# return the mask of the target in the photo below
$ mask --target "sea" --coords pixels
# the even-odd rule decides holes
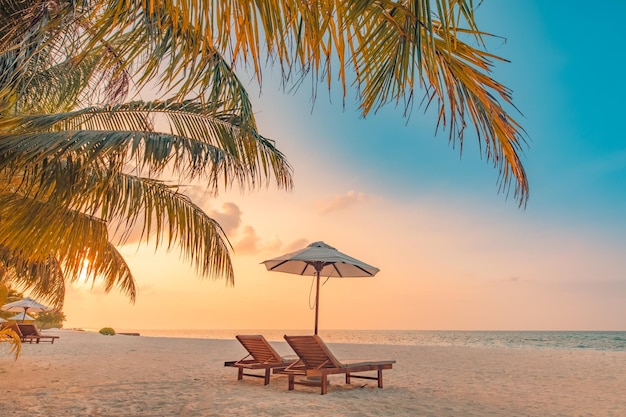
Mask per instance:
[[[626,331],[430,331],[408,330],[319,330],[319,336],[327,343],[371,344],[394,345],[427,346],[490,347],[520,349],[528,348],[549,349],[563,349],[613,351],[626,352]],[[236,334],[263,334],[268,341],[284,341],[283,334],[296,335],[311,334],[311,330],[249,330],[245,329],[233,330],[203,330],[199,329],[185,330],[181,329],[159,330],[139,330],[140,336],[155,337],[197,338],[208,339],[234,339]]]

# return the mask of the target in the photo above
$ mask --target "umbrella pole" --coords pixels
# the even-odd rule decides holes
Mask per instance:
[[[315,317],[315,321],[314,334],[317,335],[318,333],[318,320],[319,302],[320,282],[320,272],[321,271],[317,270],[317,281],[316,300]]]

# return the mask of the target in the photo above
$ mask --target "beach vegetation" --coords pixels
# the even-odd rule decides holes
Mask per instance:
[[[477,27],[473,0],[367,1],[298,2],[275,0],[253,3],[246,1],[133,2],[114,0],[49,1],[37,0],[6,0],[0,16],[0,271],[9,283],[17,285],[61,308],[67,284],[84,275],[102,281],[107,292],[116,287],[134,301],[137,292],[133,275],[116,246],[126,242],[133,231],[158,247],[178,248],[185,260],[194,265],[199,276],[224,279],[232,285],[231,245],[222,227],[188,197],[186,185],[200,182],[212,196],[229,187],[254,189],[272,184],[281,189],[292,189],[292,168],[272,140],[259,133],[249,97],[237,71],[251,71],[259,85],[266,64],[278,69],[285,88],[297,88],[306,80],[312,80],[314,98],[319,85],[339,88],[345,100],[350,85],[356,86],[358,107],[364,117],[389,104],[401,106],[409,115],[421,87],[425,105],[436,107],[438,128],[448,129],[450,142],[462,145],[466,126],[472,126],[482,145],[481,152],[498,169],[501,190],[512,190],[521,206],[528,197],[528,183],[519,155],[525,132],[507,110],[512,106],[511,91],[491,77],[493,64],[503,59],[486,51],[485,34]]]
[[[104,327],[99,330],[99,333],[103,335],[107,335],[111,336],[116,334],[115,330],[113,328],[109,327]]]
[[[35,320],[35,324],[41,329],[59,328],[63,328],[63,323],[66,319],[65,314],[60,310],[51,310],[37,313]]]

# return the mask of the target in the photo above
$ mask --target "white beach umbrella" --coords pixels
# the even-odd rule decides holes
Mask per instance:
[[[9,303],[4,305],[0,308],[5,311],[16,312],[23,312],[25,315],[27,311],[34,312],[40,312],[49,310],[50,308],[28,297],[11,303]]]
[[[346,277],[373,277],[379,270],[379,269],[347,255],[321,241],[310,244],[305,248],[276,258],[264,261],[267,270],[302,275],[311,275],[316,277],[315,325],[314,331],[317,336],[318,331],[318,322],[320,279],[321,276],[345,278]]]
[[[10,318],[7,320],[18,321],[27,321],[25,320],[31,321],[35,320],[34,318],[27,314],[23,312],[20,313]]]

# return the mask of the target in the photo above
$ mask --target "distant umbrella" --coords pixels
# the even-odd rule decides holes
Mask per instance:
[[[23,312],[25,316],[27,311],[34,312],[41,312],[45,311],[50,310],[50,308],[28,297],[27,298],[3,305],[1,309],[5,311],[16,312]]]
[[[319,303],[320,281],[321,276],[346,278],[344,277],[373,277],[379,270],[379,269],[349,256],[343,253],[321,241],[310,244],[305,248],[276,258],[264,261],[267,270],[302,275],[312,275],[316,277],[315,325],[314,332],[317,336],[318,330],[318,317]]]
[[[34,318],[29,315],[23,312],[14,316],[7,319],[7,320],[14,321],[23,321],[21,322],[27,321],[31,321],[35,320]]]

